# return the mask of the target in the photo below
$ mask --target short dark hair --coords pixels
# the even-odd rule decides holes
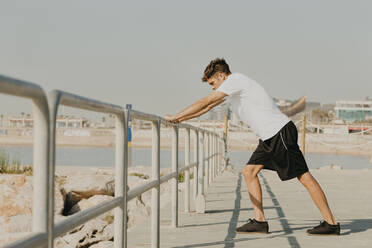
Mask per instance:
[[[205,68],[203,78],[202,76],[202,81],[205,82],[210,78],[217,72],[221,72],[227,74],[231,74],[229,67],[229,66],[223,58],[217,58],[211,61],[210,61],[209,65]]]

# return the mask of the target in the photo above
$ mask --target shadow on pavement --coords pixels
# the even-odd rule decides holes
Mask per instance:
[[[224,209],[220,210],[206,210],[206,212],[204,213],[209,214],[219,213],[228,212],[232,212],[236,210],[237,209]],[[240,208],[239,211],[253,211],[253,208]],[[264,209],[273,209],[277,207],[275,207],[264,207]]]
[[[371,229],[372,229],[372,219],[353,219],[349,220],[342,220],[340,221],[341,229],[341,235],[349,235],[353,233],[363,232],[368,230]],[[347,230],[349,231],[345,231],[345,229]]]
[[[275,195],[272,191],[267,181],[264,176],[261,173],[260,176],[268,194],[269,194],[277,212],[278,217],[280,218],[280,222],[283,228],[284,235],[294,234],[293,233],[293,229],[291,229],[287,219],[284,219],[285,215]],[[298,242],[295,236],[287,236],[287,238],[291,248],[299,248],[301,247]]]
[[[236,196],[235,200],[234,209],[230,221],[228,229],[228,233],[224,240],[225,244],[224,248],[228,248],[233,247],[236,245],[234,244],[235,240],[234,239],[236,235],[235,229],[237,226],[238,218],[240,213],[241,197],[241,186],[242,176],[240,172],[239,174],[239,175],[238,181],[235,193],[236,191]]]

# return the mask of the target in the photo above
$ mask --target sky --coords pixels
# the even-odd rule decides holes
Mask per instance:
[[[211,92],[210,87],[201,81],[204,69],[211,60],[217,57],[225,58],[233,72],[240,72],[260,83],[272,97],[293,100],[305,95],[308,101],[316,101],[324,103],[333,103],[338,100],[361,100],[372,94],[372,1],[354,0],[284,0],[226,1],[207,0],[199,1],[108,1],[98,0],[31,1],[1,0],[0,7],[0,74],[39,84],[47,92],[53,89],[58,89],[118,105],[132,104],[134,109],[159,115],[176,113]],[[0,113],[11,114],[31,111],[31,105],[25,100],[0,94]]]

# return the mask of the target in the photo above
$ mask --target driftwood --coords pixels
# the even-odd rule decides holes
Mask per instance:
[[[293,103],[289,106],[284,106],[286,107],[280,106],[278,106],[282,113],[286,114],[289,117],[294,115],[304,110],[306,106],[306,98],[307,97],[303,96],[302,97]]]

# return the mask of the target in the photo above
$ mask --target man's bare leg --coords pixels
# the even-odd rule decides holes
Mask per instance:
[[[254,210],[254,218],[258,221],[265,221],[265,218],[263,210],[262,197],[262,190],[260,184],[259,179],[257,175],[259,172],[263,167],[263,165],[245,165],[242,171],[248,190],[250,199],[252,203]]]
[[[325,195],[322,189],[319,184],[316,180],[311,174],[310,172],[307,172],[302,175],[296,178],[303,184],[308,191],[314,202],[318,208],[326,222],[332,225],[336,225],[337,223],[330,209]]]

